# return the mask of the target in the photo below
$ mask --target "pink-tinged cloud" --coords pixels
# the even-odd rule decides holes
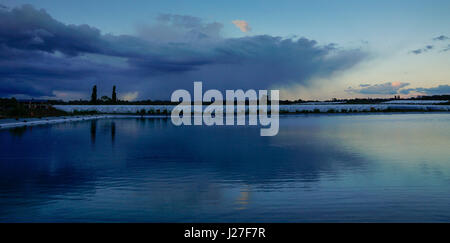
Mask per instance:
[[[248,22],[247,22],[243,20],[235,20],[231,22],[243,32],[245,33],[251,31],[251,27],[249,26]]]

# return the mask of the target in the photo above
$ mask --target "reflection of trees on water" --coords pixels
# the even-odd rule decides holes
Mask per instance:
[[[20,127],[16,127],[9,129],[10,134],[11,134],[16,137],[22,137],[25,132],[26,132],[27,128],[26,126],[22,126]]]
[[[215,172],[215,176],[227,180],[238,180],[248,185],[257,184],[262,187],[267,183],[286,180],[302,182],[305,187],[319,181],[322,175],[331,178],[339,176],[341,170],[345,171],[352,168],[364,167],[366,163],[365,159],[355,155],[350,151],[343,149],[337,144],[323,140],[308,133],[301,135],[280,134],[275,138],[269,138],[259,137],[259,127],[197,127],[193,126],[175,127],[170,127],[170,121],[154,119],[148,119],[146,129],[138,131],[143,134],[134,140],[128,142],[127,146],[131,146],[147,152],[137,155],[135,159],[130,159],[128,165],[137,167],[164,166],[161,161],[172,161],[179,170],[172,171],[182,176],[189,171],[196,170],[203,171],[207,170]],[[161,129],[168,125],[168,129]]]
[[[259,136],[257,127],[248,128],[226,127],[196,127],[192,126],[174,127],[167,118],[137,118],[132,123],[129,119],[103,120],[90,120],[88,127],[90,134],[91,144],[101,146],[99,138],[109,134],[111,144],[118,145],[124,153],[132,158],[127,160],[128,166],[134,166],[146,168],[155,167],[151,170],[165,169],[161,161],[170,161],[177,164],[178,169],[172,172],[181,176],[189,170],[196,174],[206,170],[214,171],[219,178],[230,180],[239,180],[248,185],[257,184],[264,187],[265,182],[277,181],[286,179],[300,181],[306,185],[312,182],[318,182],[321,176],[335,177],[339,175],[339,171],[354,167],[360,167],[365,165],[364,158],[354,156],[351,152],[307,134],[303,137],[280,133],[277,138],[263,138]],[[8,131],[15,136],[22,136],[26,131],[27,127],[17,127]],[[133,133],[134,139],[116,140],[118,131],[127,134]],[[99,125],[105,133],[96,131]],[[71,129],[80,129],[85,126],[76,127],[71,125]],[[136,148],[131,154],[127,148]],[[137,150],[140,154],[132,154]],[[161,164],[164,168],[158,168]]]
[[[111,141],[114,146],[115,141],[116,129],[116,125],[114,121],[112,121],[111,124]]]
[[[300,135],[281,133],[275,138],[263,138],[259,136],[259,128],[172,126],[170,119],[164,118],[138,119],[94,120],[66,129],[52,130],[47,143],[35,144],[30,140],[19,145],[23,147],[32,146],[29,154],[38,153],[43,159],[38,161],[27,158],[16,160],[13,164],[0,161],[0,189],[16,190],[18,201],[0,202],[3,213],[16,209],[17,202],[25,201],[32,205],[49,203],[55,196],[66,195],[79,196],[94,195],[95,185],[106,185],[117,178],[130,178],[133,182],[127,190],[135,189],[138,196],[128,199],[145,208],[153,208],[157,214],[159,208],[164,208],[167,204],[176,205],[175,210],[188,210],[190,205],[208,206],[207,202],[220,202],[239,209],[247,209],[252,202],[251,193],[255,188],[259,190],[278,190],[286,183],[294,182],[308,190],[324,176],[328,178],[338,176],[339,172],[364,166],[364,158],[356,157],[350,152],[307,133]],[[53,139],[70,134],[70,140],[61,140],[57,150],[49,145]],[[97,149],[89,148],[89,143],[78,144],[74,149],[72,141],[85,141],[89,131],[91,142]],[[8,156],[19,157],[19,151],[8,151]],[[232,191],[224,189],[225,185],[240,189]],[[24,134],[27,128],[19,128],[17,134]],[[111,152],[110,140],[116,151]],[[40,193],[45,188],[45,196]]]
[[[90,130],[91,140],[91,144],[94,145],[96,140],[96,136],[97,124],[97,120],[92,120],[91,123]]]

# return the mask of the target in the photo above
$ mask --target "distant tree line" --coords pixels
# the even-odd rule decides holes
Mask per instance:
[[[149,100],[133,101],[121,100],[116,97],[118,97],[117,93],[117,89],[115,85],[113,86],[112,91],[111,97],[105,96],[98,98],[98,93],[97,84],[92,87],[91,97],[90,100],[83,100],[83,99],[67,101],[59,100],[49,100],[48,103],[54,105],[175,105],[179,102],[174,103],[174,102],[159,100],[153,100],[147,99]]]
[[[91,104],[95,105],[96,104],[105,104],[103,105],[110,104],[118,104],[118,102],[119,102],[117,98],[116,87],[114,84],[113,88],[111,98],[107,96],[102,96],[99,100],[97,97],[97,87],[98,86],[94,85],[92,91],[90,103]]]
[[[131,101],[121,100],[117,98],[117,89],[115,85],[112,88],[111,97],[105,96],[98,98],[97,84],[92,87],[91,97],[90,100],[83,100],[83,99],[67,101],[59,100],[47,100],[41,101],[51,105],[124,105],[176,105],[180,102],[173,102],[166,100],[151,100],[151,99],[136,101]],[[401,100],[400,96],[395,96],[392,98],[364,98],[342,99],[334,98],[323,102],[340,102],[346,104],[373,104],[380,103],[392,100]],[[29,101],[20,101],[9,99],[2,99],[2,106],[0,112],[5,113],[5,104],[8,103],[8,110],[14,110],[15,113],[23,113],[23,110],[18,103],[24,103]],[[446,95],[418,96],[409,98],[403,100],[448,100],[448,103],[441,103],[444,104],[450,104],[450,94]],[[283,105],[300,104],[308,102],[321,102],[317,100],[306,100],[298,99],[296,100],[280,100],[278,104]],[[211,104],[211,102],[202,102],[205,105]],[[10,105],[10,103],[14,103],[14,105]],[[270,99],[267,103],[270,104]],[[30,100],[33,102],[38,102],[36,101]],[[246,103],[248,106],[248,99]],[[16,107],[13,109],[10,107]]]
[[[344,99],[335,99],[332,101],[344,102],[342,103],[353,104],[369,104],[380,103],[393,100],[403,100],[398,96],[394,96],[394,98],[364,98]],[[430,96],[421,96],[413,97],[406,99],[402,99],[405,100],[445,100],[450,101],[450,95],[432,95]],[[448,104],[446,103],[440,103],[443,104]]]
[[[410,98],[410,99],[415,100],[449,100],[450,102],[450,95],[434,95],[430,96],[419,96]]]
[[[46,102],[31,102],[33,101],[24,102],[19,101],[14,98],[0,98],[0,118],[8,118],[31,117],[35,117],[60,116],[67,115],[67,113],[63,111],[55,109]]]

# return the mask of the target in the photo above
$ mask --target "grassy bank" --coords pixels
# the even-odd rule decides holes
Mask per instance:
[[[17,119],[22,118],[32,118],[55,117],[67,116],[90,115],[95,115],[99,113],[96,111],[80,111],[68,112],[54,108],[54,107],[48,104],[40,103],[25,103],[17,101],[15,98],[7,99],[0,98],[0,119],[13,118]]]

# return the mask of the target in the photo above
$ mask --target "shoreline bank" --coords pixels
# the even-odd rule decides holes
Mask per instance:
[[[0,119],[0,129],[6,128],[10,128],[27,126],[31,126],[51,124],[79,121],[85,121],[90,120],[107,118],[109,116],[105,115],[96,115],[92,116],[78,116],[74,117],[72,116],[54,117],[32,118],[20,118],[16,119],[12,118]]]
[[[298,105],[279,105],[280,114],[289,113],[328,113],[375,112],[393,112],[426,111],[450,111],[450,105],[435,105],[413,104],[323,104],[319,105],[315,104],[300,104]],[[99,114],[115,114],[152,115],[169,114],[175,106],[167,105],[55,105],[54,108],[70,113],[83,112],[96,112]],[[245,106],[237,105],[236,110],[244,111],[248,112],[249,108],[248,104]],[[266,109],[270,112],[270,104]],[[208,105],[203,105],[203,111]],[[259,107],[250,107],[256,110]]]
[[[19,127],[35,126],[40,125],[46,125],[70,122],[86,121],[93,120],[101,119],[105,119],[136,118],[163,118],[170,119],[170,115],[148,115],[126,114],[99,114],[97,115],[73,116],[54,117],[32,118],[23,118],[13,119],[15,118],[0,119],[0,130],[5,129]],[[450,112],[446,111],[396,111],[392,112],[388,111],[385,112],[381,111],[369,111],[367,112],[320,112],[316,113],[312,112],[298,112],[280,113],[279,116],[281,117],[296,116],[305,116],[312,115],[310,116],[321,115],[384,115],[407,114],[426,114],[430,113],[435,114],[437,113],[450,114]]]

